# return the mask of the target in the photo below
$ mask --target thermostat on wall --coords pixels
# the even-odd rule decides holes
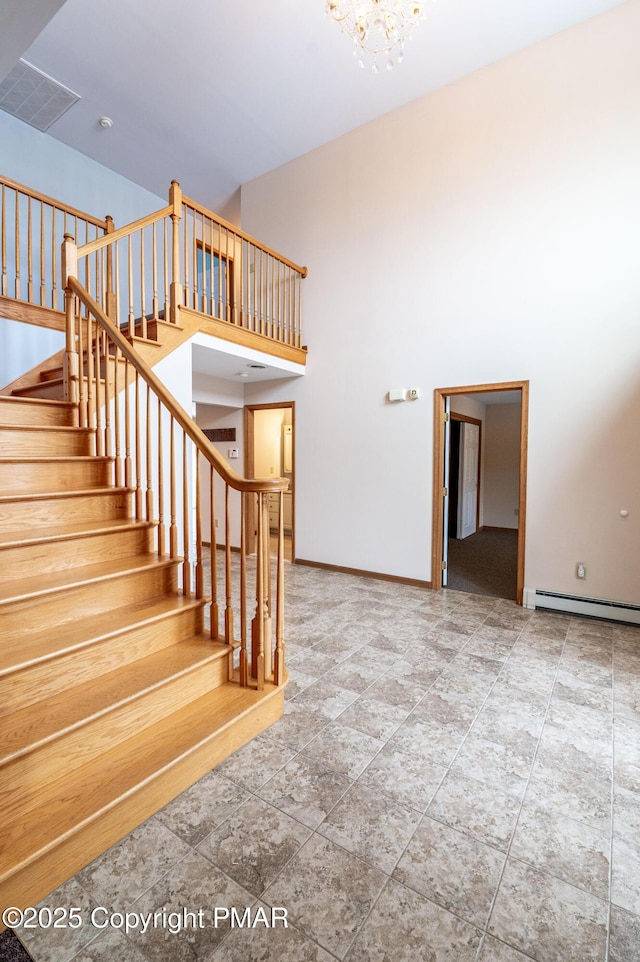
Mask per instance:
[[[406,389],[402,388],[398,388],[396,389],[391,389],[388,393],[388,398],[389,402],[405,401],[407,394]]]

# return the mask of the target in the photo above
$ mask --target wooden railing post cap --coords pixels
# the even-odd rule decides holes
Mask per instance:
[[[77,248],[73,234],[65,233],[62,245],[61,256],[62,284],[63,289],[67,290],[69,277],[77,277]]]
[[[175,179],[171,181],[169,193],[169,203],[173,208],[173,216],[174,218],[182,216],[182,191],[179,182]],[[174,225],[176,222],[174,219]]]
[[[105,218],[106,229],[106,233],[111,233],[114,229],[114,221],[112,215],[106,215]]]

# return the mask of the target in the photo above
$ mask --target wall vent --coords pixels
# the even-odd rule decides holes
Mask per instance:
[[[532,589],[525,589],[524,607],[542,610],[557,611],[569,614],[575,614],[600,619],[617,621],[640,626],[640,606],[617,602],[562,594]]]
[[[45,131],[73,105],[79,100],[80,96],[42,72],[21,58],[5,79],[0,84],[0,108],[19,119],[35,127],[41,131]]]

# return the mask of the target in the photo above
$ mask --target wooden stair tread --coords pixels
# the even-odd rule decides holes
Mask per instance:
[[[0,429],[4,431],[12,431],[29,434],[37,432],[39,433],[56,434],[61,436],[73,434],[86,435],[93,435],[96,431],[91,428],[86,428],[70,425],[37,425],[7,424],[3,422],[0,425]]]
[[[24,403],[45,406],[52,406],[60,408],[62,410],[73,410],[76,406],[73,402],[54,399],[42,399],[20,398],[13,395],[8,395],[0,394],[0,404],[7,402],[11,405],[12,403],[17,405],[26,404]]]
[[[44,387],[48,385],[53,385],[53,384],[61,386],[63,385],[63,377],[59,377],[54,380],[44,382],[42,381],[38,381],[30,385],[16,389],[12,393],[12,395],[18,398],[30,399],[28,393]],[[55,398],[43,398],[43,400],[59,400]]]
[[[91,496],[89,497],[104,495],[130,495],[135,489],[123,487],[107,486],[100,487],[66,490],[29,493],[12,493],[8,495],[0,495],[0,504],[15,502],[36,501],[51,499],[70,499]]]
[[[66,463],[74,463],[78,462],[91,463],[113,463],[115,459],[111,456],[87,455],[44,455],[24,456],[14,455],[4,456],[0,455],[0,464],[40,464],[49,463],[62,465]]]
[[[206,603],[206,599],[177,595],[147,599],[124,606],[113,611],[99,613],[72,624],[48,627],[40,632],[32,633],[16,642],[4,642],[0,649],[0,677],[21,669],[47,661],[58,656],[78,651],[125,632],[170,617],[176,612],[199,607]]]
[[[181,559],[177,558],[159,557],[155,554],[144,554],[136,557],[73,568],[58,572],[46,573],[4,584],[0,583],[0,604],[5,604],[81,585],[117,577],[128,572],[142,571],[157,566],[170,566],[179,563]]]
[[[8,762],[58,736],[80,726],[118,706],[142,697],[150,690],[160,686],[172,678],[195,669],[209,662],[228,656],[228,648],[202,634],[159,651],[79,685],[21,709],[0,718],[0,744],[2,748],[0,767]]]
[[[37,544],[54,541],[63,541],[90,536],[96,534],[102,534],[126,530],[145,529],[157,526],[154,521],[136,521],[128,518],[116,519],[52,526],[48,526],[34,530],[23,528],[18,531],[0,531],[0,549],[4,548]]]
[[[180,759],[188,755],[205,742],[221,734],[262,702],[281,693],[281,689],[267,682],[262,692],[227,682],[123,742],[94,760],[51,781],[43,792],[41,804],[4,825],[0,846],[0,882],[36,859],[82,827],[114,808],[118,803],[161,775]]]

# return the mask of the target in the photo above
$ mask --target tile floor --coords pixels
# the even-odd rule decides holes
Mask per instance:
[[[285,717],[43,901],[43,905],[79,907],[87,920],[91,908],[101,907],[100,923],[112,912],[189,911],[182,933],[173,935],[167,925],[126,934],[114,926],[22,932],[22,938],[36,962],[271,962],[527,962],[638,962],[640,958],[640,629],[524,610],[507,601],[450,591],[439,593],[296,566],[287,568],[287,623],[289,683]],[[212,907],[286,908],[289,926],[243,928],[212,925]]]

